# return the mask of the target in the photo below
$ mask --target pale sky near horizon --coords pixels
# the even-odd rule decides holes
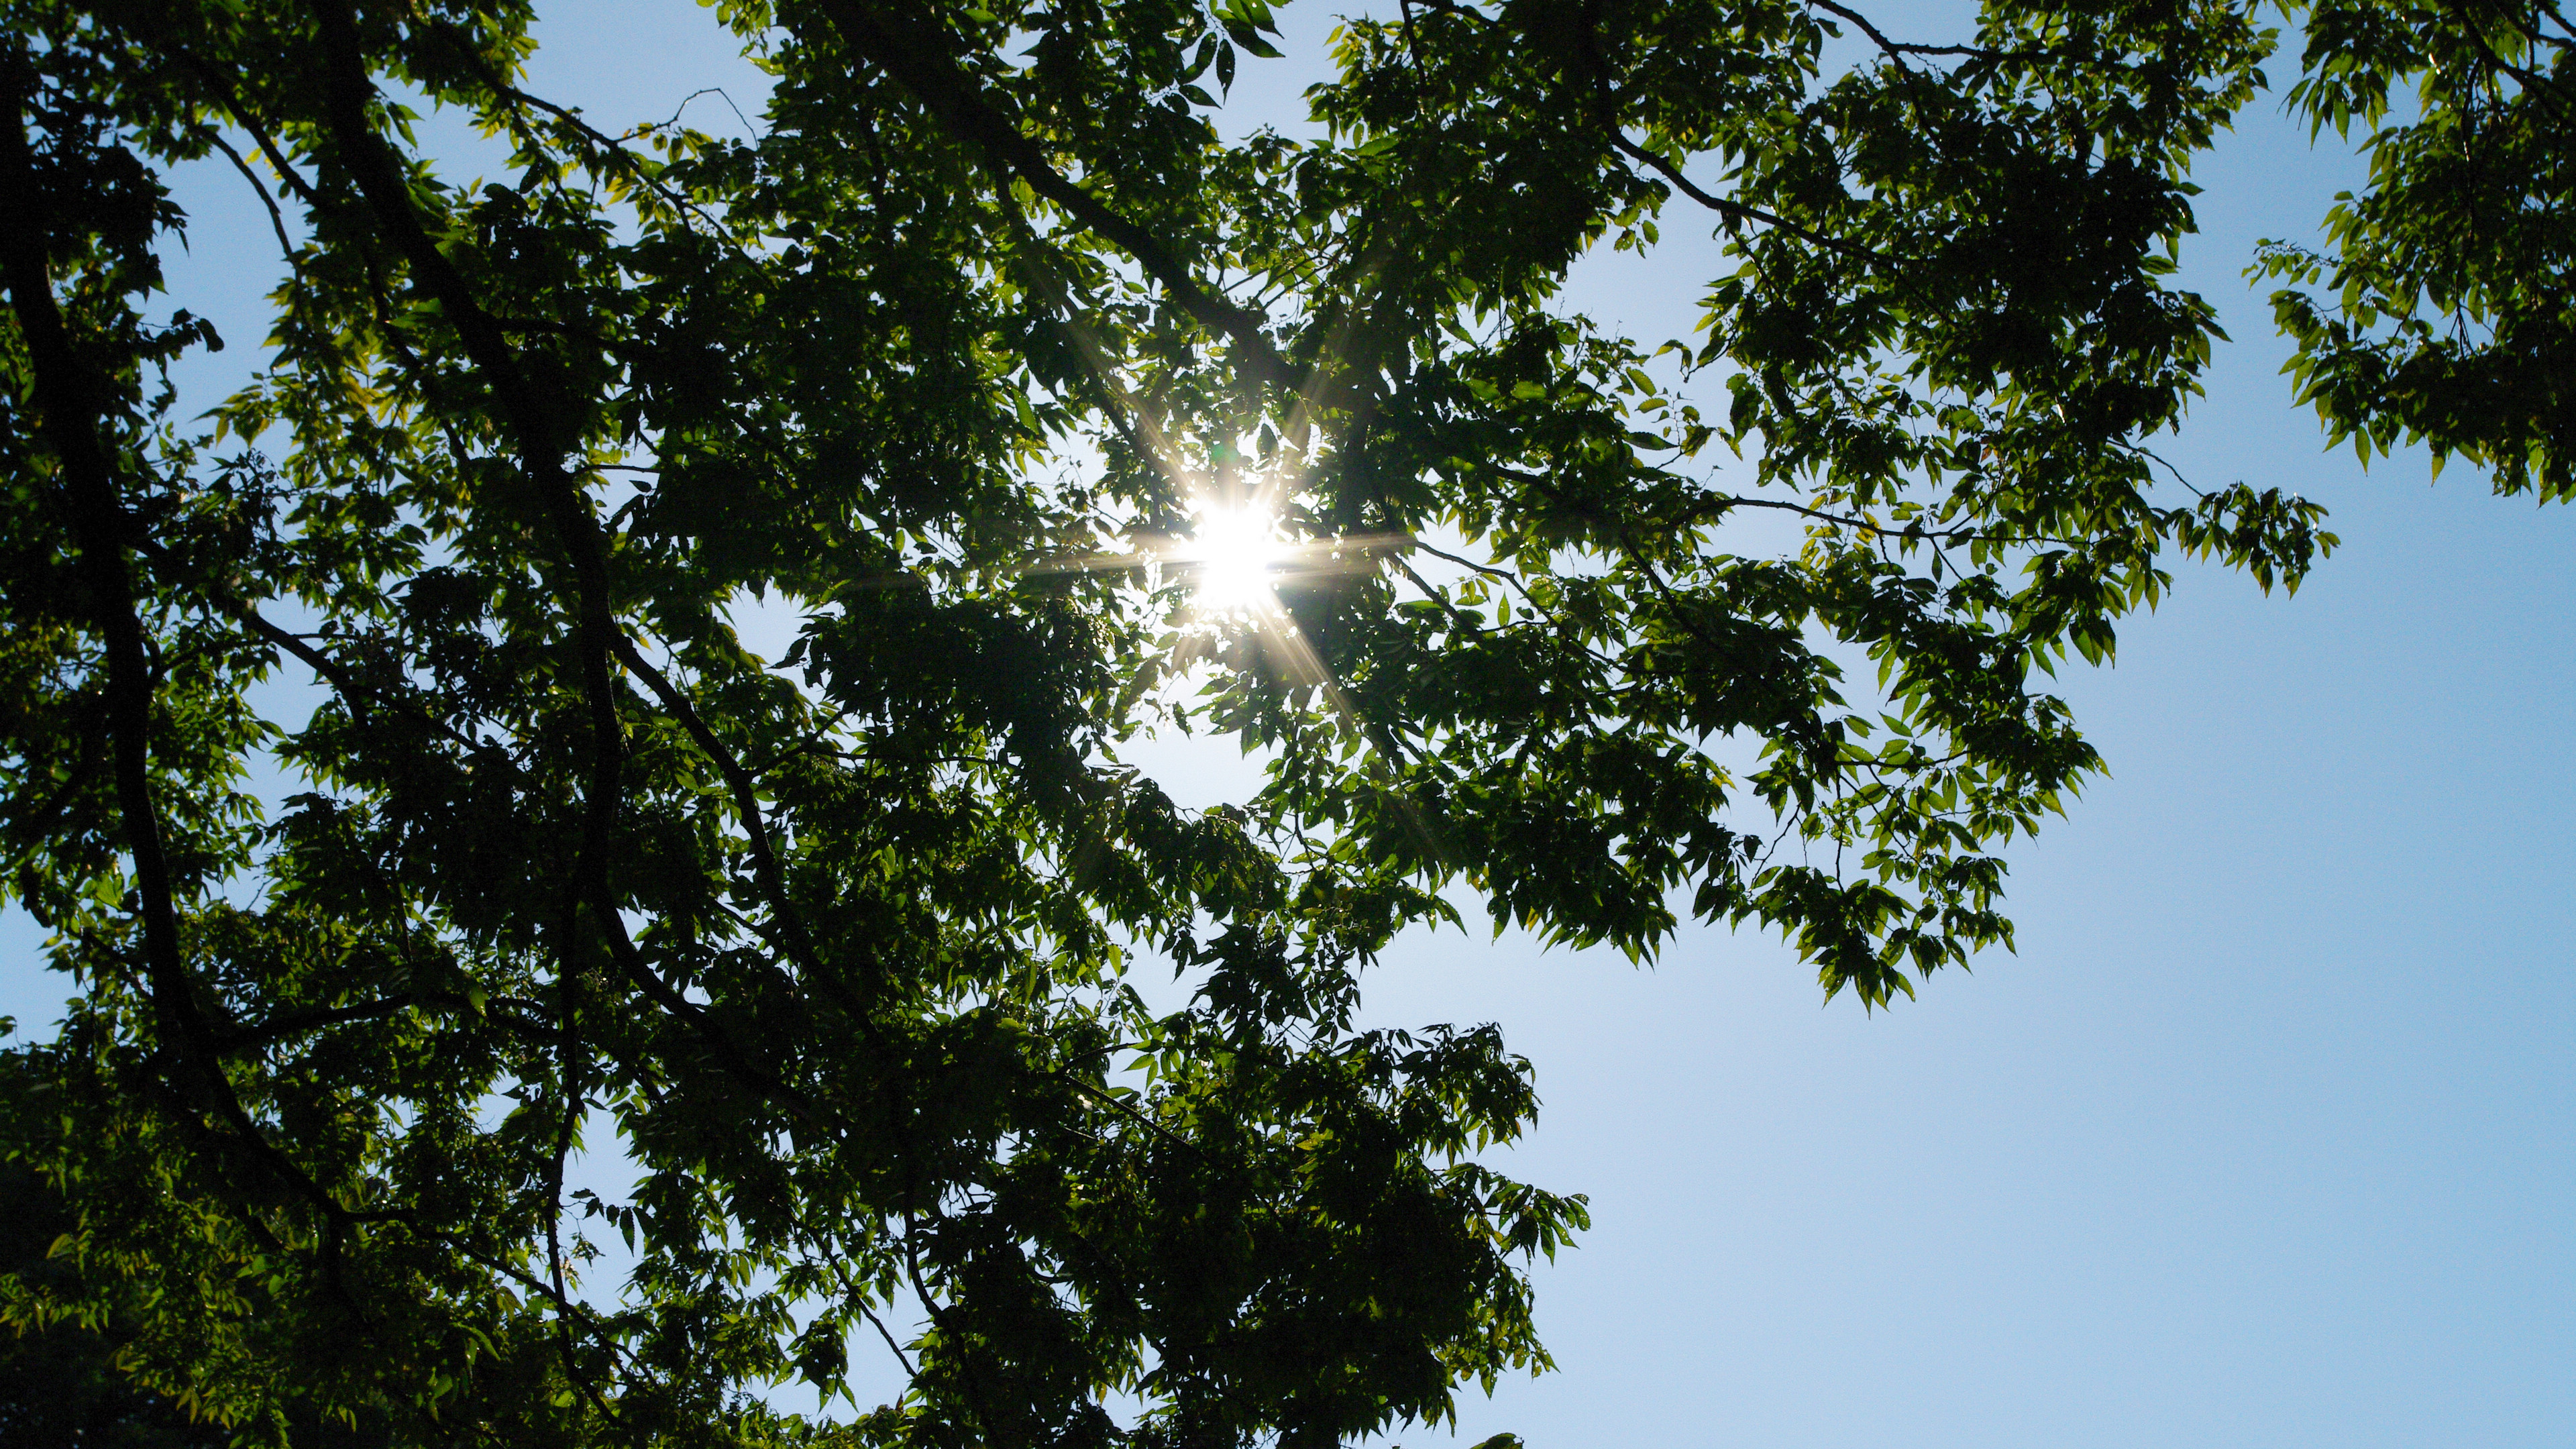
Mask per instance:
[[[1592,1200],[1595,1228],[1537,1279],[1540,1324],[1561,1372],[1461,1401],[1459,1444],[1511,1430],[1537,1449],[2043,1449],[2169,1446],[2552,1446],[2576,1443],[2576,912],[2567,883],[2576,832],[2575,509],[2498,498],[2457,465],[2432,487],[2420,454],[2359,466],[2293,404],[2266,303],[2240,276],[2258,237],[2305,237],[2359,164],[2278,114],[2295,53],[2195,176],[2206,189],[2182,280],[2217,302],[2230,332],[2185,431],[2164,451],[2199,483],[2277,484],[2328,503],[2344,547],[2292,598],[2189,564],[2160,612],[2125,624],[2116,669],[2066,668],[2060,687],[2112,768],[2037,839],[2011,851],[2019,954],[1989,954],[1877,1016],[1822,996],[1792,952],[1766,936],[1689,927],[1653,968],[1471,932],[1408,937],[1369,983],[1368,1016],[1382,1024],[1494,1021],[1536,1066],[1545,1111],[1506,1171]],[[689,0],[549,3],[534,88],[613,124],[667,115],[694,89],[718,83],[757,121],[757,82]],[[214,315],[244,351],[277,259],[255,201],[201,185],[182,193],[198,220],[168,301]],[[1566,303],[1654,338],[1688,332],[1709,255],[1671,210],[1666,258],[1583,267]],[[1248,113],[1288,121],[1338,4],[1281,7],[1288,61],[1248,63],[1235,91]],[[0,1010],[40,1023],[69,984],[38,969],[23,917],[0,922]],[[1247,773],[1220,753],[1173,748],[1150,759],[1185,802],[1240,796]],[[1872,16],[1915,39],[1946,40],[1961,8],[1885,5]],[[692,123],[729,130],[711,97],[693,103]],[[1417,1427],[1388,1437],[1421,1449],[1451,1435]]]

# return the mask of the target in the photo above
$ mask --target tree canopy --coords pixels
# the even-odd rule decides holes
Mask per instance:
[[[2369,190],[2341,198],[2325,219],[2327,253],[2287,241],[2267,243],[2262,267],[2272,276],[2331,288],[2327,305],[2294,288],[2274,294],[2278,323],[2299,345],[2291,369],[2336,440],[2350,440],[2364,461],[2400,440],[2427,446],[2438,469],[2454,455],[2490,472],[2497,490],[2564,502],[2576,493],[2576,143],[2576,26],[2558,6],[2513,4],[2390,5],[2331,0],[2310,13],[2303,75],[2287,98],[2318,130],[2360,137],[2371,164]]]
[[[2211,304],[2174,283],[2196,157],[2262,88],[2278,15],[2219,0],[1985,5],[1972,34],[1921,43],[1827,0],[1417,1],[1343,23],[1305,135],[1222,129],[1222,97],[1277,33],[1263,0],[901,6],[870,0],[722,0],[710,14],[777,82],[756,137],[596,119],[527,90],[527,0],[4,0],[0,135],[0,467],[0,793],[9,887],[82,993],[52,1041],[0,1054],[5,1149],[73,1213],[53,1271],[0,1278],[12,1323],[114,1326],[121,1373],[249,1441],[1319,1445],[1447,1416],[1460,1389],[1542,1366],[1526,1267],[1585,1225],[1583,1200],[1505,1178],[1479,1155],[1535,1119],[1532,1071],[1489,1027],[1364,1028],[1361,973],[1399,931],[1461,914],[1643,959],[1692,919],[1769,928],[1870,1008],[2010,935],[2000,856],[2101,766],[2047,681],[2061,660],[2099,661],[2190,555],[2293,588],[2333,541],[2314,502],[2241,483],[2201,493],[2157,460],[2220,336]],[[2323,251],[2267,250],[2307,400],[2366,449],[2417,437],[2544,498],[2569,496],[2571,46],[2549,6],[2354,4],[2318,6],[2293,103],[2370,146],[2375,189],[2336,208]],[[239,393],[182,402],[168,368],[224,340],[161,281],[188,228],[170,176],[221,165],[261,199],[279,251],[266,354]],[[1561,305],[1569,267],[1679,226],[1715,233],[1725,254],[1686,340],[1621,337]],[[1184,811],[1121,755],[1149,728],[1220,733],[1264,754],[1267,784],[1238,808]],[[836,1428],[771,1409],[764,1385],[844,1386],[854,1350],[891,1355],[909,1388]],[[427,112],[469,115],[502,158],[489,174],[420,142]],[[795,611],[794,646],[763,658],[733,627],[750,606]],[[632,1162],[628,1198],[567,1187],[582,1151]]]

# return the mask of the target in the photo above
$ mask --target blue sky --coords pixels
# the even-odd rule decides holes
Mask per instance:
[[[2276,484],[2326,501],[2345,546],[2293,599],[2190,566],[2161,612],[2125,627],[2117,666],[2063,680],[2113,772],[2012,858],[2019,955],[1991,954],[1876,1017],[1821,995],[1789,950],[1761,936],[1690,929],[1654,967],[1454,932],[1407,939],[1371,983],[1370,1016],[1389,1023],[1494,1020],[1537,1066],[1546,1110],[1509,1171],[1593,1199],[1595,1230],[1539,1277],[1541,1325],[1563,1371],[1464,1404],[1462,1442],[1510,1429],[1536,1445],[1845,1447],[2554,1445],[2576,1442],[2576,907],[2566,886],[2576,833],[2575,511],[2495,498],[2464,468],[2431,487],[2420,455],[2360,467],[2292,405],[2267,307],[2239,276],[2259,236],[2305,236],[2359,164],[2279,117],[2277,95],[2259,99],[2198,173],[2206,190],[2184,280],[2216,301],[2233,336],[2171,457],[2198,482]],[[666,115],[697,86],[722,83],[754,115],[757,86],[687,0],[549,6],[536,86],[614,122]],[[199,220],[171,302],[214,315],[243,349],[276,260],[255,202],[200,184],[182,193]],[[1568,303],[1656,338],[1687,331],[1706,252],[1682,243],[1655,264],[1587,267]],[[1237,94],[1266,115],[1291,105],[1336,7],[1284,8],[1291,60],[1248,69]],[[39,1023],[68,984],[39,970],[23,919],[0,923],[0,1009]],[[1173,749],[1152,757],[1184,799],[1239,794],[1245,773],[1222,753]],[[1929,41],[1957,11],[1885,7],[1882,23]]]

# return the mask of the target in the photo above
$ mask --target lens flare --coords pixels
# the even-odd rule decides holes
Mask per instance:
[[[1286,553],[1277,530],[1277,519],[1269,510],[1256,506],[1229,507],[1209,505],[1197,513],[1192,536],[1181,553],[1195,567],[1194,592],[1198,607],[1209,612],[1240,612],[1254,610],[1276,602],[1272,589],[1273,572]]]

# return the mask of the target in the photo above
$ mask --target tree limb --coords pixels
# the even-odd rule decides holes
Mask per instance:
[[[924,34],[925,26],[893,14],[869,0],[822,0],[821,7],[852,50],[900,83],[951,132],[983,152],[988,166],[1006,182],[1014,177],[1134,258],[1192,318],[1236,343],[1243,367],[1258,381],[1294,394],[1305,374],[1280,356],[1262,326],[1264,318],[1202,287],[1186,264],[1146,227],[1123,216],[1054,169],[1044,153],[953,59],[942,36]]]

